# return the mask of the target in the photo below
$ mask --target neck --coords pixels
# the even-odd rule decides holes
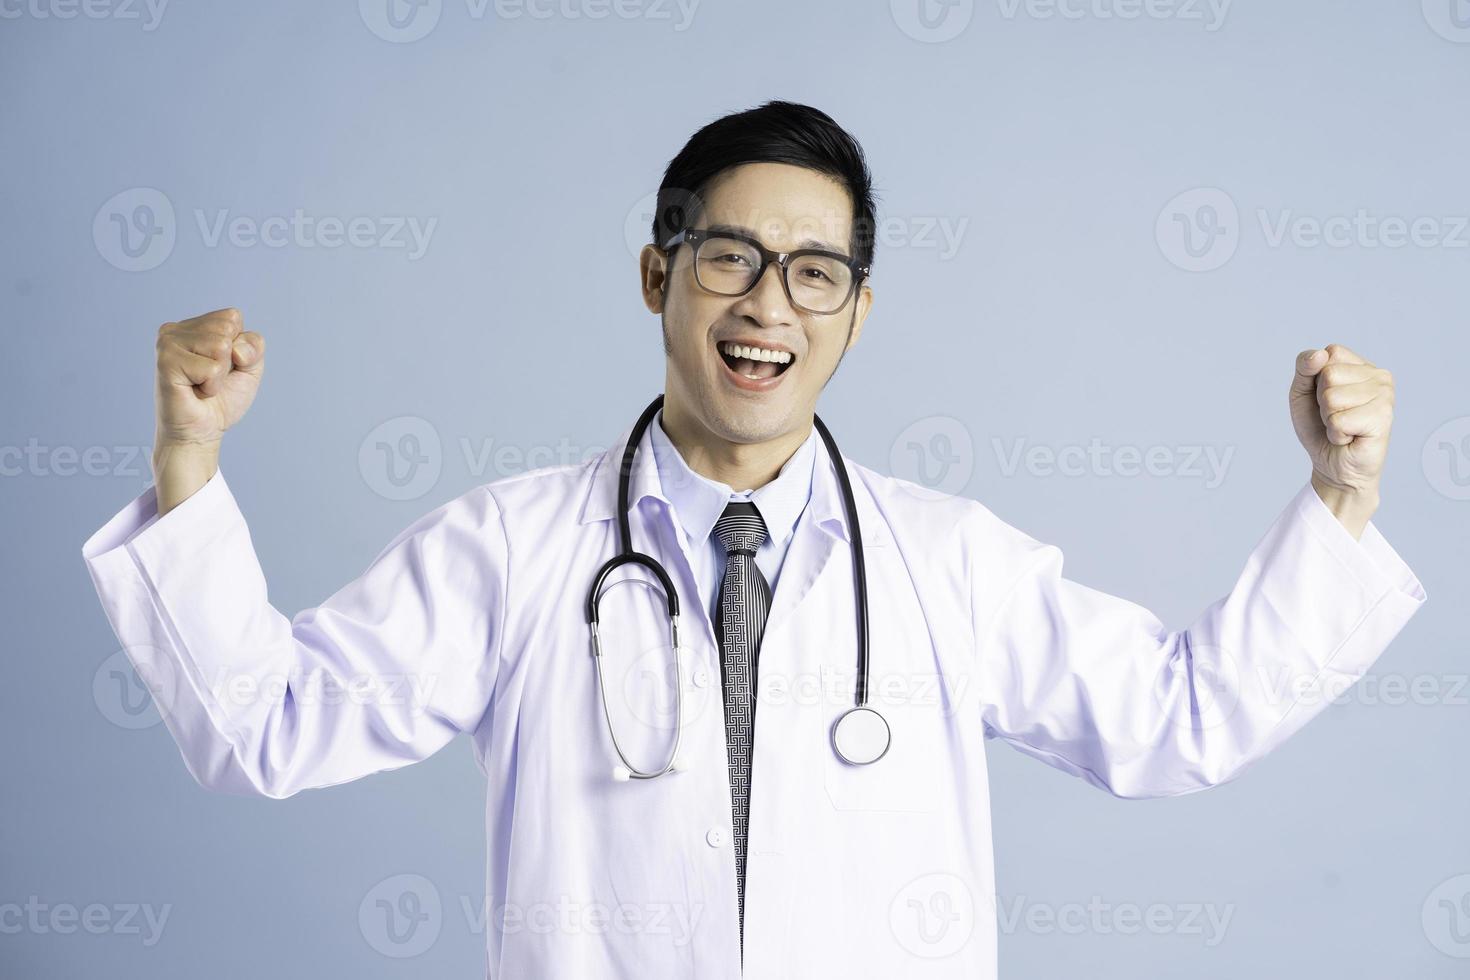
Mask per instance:
[[[811,422],[804,428],[761,443],[737,443],[726,440],[712,432],[691,414],[666,398],[663,408],[662,422],[664,430],[684,460],[693,471],[707,478],[726,485],[737,491],[758,489],[776,478],[782,467],[810,435]]]

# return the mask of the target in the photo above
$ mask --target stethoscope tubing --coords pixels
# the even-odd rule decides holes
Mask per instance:
[[[676,768],[682,732],[682,695],[683,675],[678,633],[679,601],[672,579],[656,558],[633,550],[629,514],[630,480],[637,449],[644,433],[666,400],[662,393],[647,406],[635,424],[622,453],[618,477],[618,501],[619,553],[602,566],[589,589],[586,608],[604,715],[613,745],[628,779],[653,779]],[[599,603],[607,577],[618,568],[632,563],[647,568],[659,581],[665,593],[675,670],[675,710],[673,747],[662,768],[642,771],[633,765],[618,740],[612,720],[602,664],[602,653],[599,629]],[[866,707],[869,689],[869,642],[867,586],[861,531],[851,484],[840,451],[825,424],[814,413],[813,422],[826,447],[836,473],[848,525],[853,569],[858,657],[854,710]]]

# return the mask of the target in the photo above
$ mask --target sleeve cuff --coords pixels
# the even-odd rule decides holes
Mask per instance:
[[[1355,539],[1332,512],[1308,481],[1297,493],[1293,506],[1318,539],[1345,568],[1368,594],[1377,597],[1394,591],[1414,601],[1416,606],[1427,598],[1424,588],[1414,573],[1371,521],[1367,523],[1360,538]]]
[[[108,620],[179,747],[191,773],[201,784],[229,792],[258,793],[235,760],[236,728],[227,710],[216,702],[210,685],[211,649],[190,650],[178,627],[193,618],[219,616],[219,605],[166,601],[170,582],[177,595],[213,589],[215,595],[229,595],[235,581],[251,582],[260,573],[252,558],[228,547],[231,538],[246,535],[244,519],[220,469],[199,490],[160,518],[157,512],[155,487],[150,485],[83,543],[82,555]]]
[[[158,553],[161,539],[181,535],[190,541],[218,526],[221,513],[239,514],[239,509],[227,485],[221,469],[217,470],[203,486],[161,518],[157,513],[157,486],[150,485],[95,532],[83,545],[82,556],[89,564],[112,562],[129,544]]]

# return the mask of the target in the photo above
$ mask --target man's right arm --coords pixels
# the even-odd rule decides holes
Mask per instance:
[[[109,620],[177,742],[193,776],[210,789],[280,798],[310,787],[336,784],[427,757],[453,737],[480,725],[493,695],[506,600],[508,548],[498,506],[488,489],[480,487],[422,517],[396,537],[361,576],[319,605],[288,618],[272,606],[247,525],[216,461],[220,435],[241,416],[253,398],[263,362],[259,335],[243,333],[236,311],[218,311],[159,331],[159,425],[154,484],[87,540],[82,552]]]
[[[427,758],[461,732],[474,732],[486,714],[495,688],[508,578],[506,541],[495,499],[481,486],[425,515],[398,535],[358,578],[318,605],[288,618],[271,605],[247,525],[220,470],[206,484],[165,515],[157,515],[155,487],[148,489],[87,540],[82,552],[107,617],[178,744],[191,774],[208,789],[282,799],[306,788],[333,785]]]

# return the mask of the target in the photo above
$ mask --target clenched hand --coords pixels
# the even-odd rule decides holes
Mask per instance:
[[[244,415],[255,398],[264,371],[264,339],[259,333],[244,331],[240,311],[228,307],[182,321],[166,323],[160,328],[157,343],[156,404],[156,430],[153,459],[159,514],[166,513],[209,480],[216,468],[222,435]]]
[[[1323,349],[1304,350],[1297,356],[1295,374],[1290,387],[1289,402],[1294,428],[1312,463],[1312,486],[1353,535],[1358,538],[1379,502],[1379,485],[1393,420],[1394,382],[1390,372],[1371,363],[1342,344],[1329,344]]]

